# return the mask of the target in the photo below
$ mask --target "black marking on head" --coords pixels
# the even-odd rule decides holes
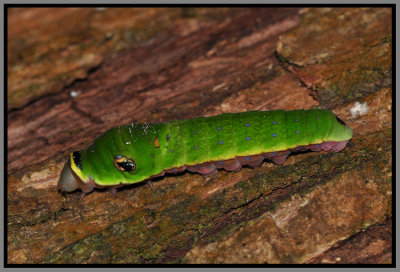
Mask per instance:
[[[73,154],[73,159],[76,166],[81,170],[82,170],[82,166],[81,153],[80,151],[74,151]]]
[[[345,122],[336,116],[335,115],[336,119],[340,124],[345,126],[347,124]]]
[[[114,157],[114,164],[117,169],[123,172],[130,172],[134,170],[135,170],[136,166],[135,161],[131,159],[123,156],[121,155],[117,155],[119,156]]]

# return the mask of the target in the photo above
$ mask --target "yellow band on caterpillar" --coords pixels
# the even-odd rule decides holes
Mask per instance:
[[[70,166],[72,170],[82,181],[83,182],[87,182],[84,178],[84,177],[81,170],[75,163],[73,156],[73,152],[71,152],[70,155]]]

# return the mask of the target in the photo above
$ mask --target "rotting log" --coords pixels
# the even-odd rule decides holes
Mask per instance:
[[[391,16],[389,9],[363,9],[347,11],[342,9],[229,9],[219,10],[196,9],[192,10],[177,10],[172,20],[162,28],[153,28],[149,34],[142,25],[139,32],[144,40],[112,41],[124,48],[120,52],[112,46],[113,55],[84,67],[88,73],[72,75],[85,80],[65,80],[61,87],[52,84],[52,91],[11,107],[8,116],[7,255],[7,263],[264,263],[391,263],[392,101],[390,81],[391,49],[390,29],[384,27]],[[72,150],[86,147],[98,136],[109,128],[131,122],[155,122],[251,110],[291,109],[308,108],[314,106],[332,109],[354,130],[354,136],[348,147],[340,153],[305,153],[291,156],[282,167],[266,161],[259,169],[245,168],[236,173],[221,171],[211,178],[187,172],[175,176],[171,175],[153,181],[154,190],[142,184],[132,185],[119,190],[115,199],[105,191],[97,190],[80,200],[80,193],[61,195],[56,190],[56,183],[66,155]],[[323,31],[349,27],[359,16],[370,19],[372,28],[357,28],[352,34],[352,51],[329,51],[328,55],[320,54],[318,43],[305,51],[309,55],[294,55],[302,39],[296,33],[306,33],[313,24],[320,24],[321,13],[329,17]],[[366,101],[370,109],[364,116],[351,116],[350,110],[356,100]],[[344,91],[324,87],[324,82],[330,86],[337,75],[342,76]],[[145,11],[162,14],[159,25],[171,18],[170,10]],[[342,20],[342,26],[330,24],[339,12],[353,20]],[[116,17],[115,10],[101,11],[106,21]],[[370,70],[382,72],[372,74],[377,83],[372,85],[366,75]],[[368,37],[369,42],[356,47],[357,37]],[[361,56],[369,56],[359,62],[344,62],[343,58],[356,59]],[[378,60],[376,69],[369,66],[371,58]],[[353,95],[350,90],[369,85]],[[299,66],[298,59],[319,61],[304,62]],[[346,39],[338,39],[336,43],[345,43]],[[105,56],[104,49],[95,53]],[[356,70],[366,64],[367,70]],[[103,36],[110,39],[116,33]],[[139,21],[148,26],[141,16]]]

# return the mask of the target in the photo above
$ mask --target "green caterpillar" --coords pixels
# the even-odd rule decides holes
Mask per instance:
[[[109,187],[114,193],[116,188],[125,184],[136,183],[169,173],[173,173],[187,170],[208,175],[215,173],[217,169],[222,168],[228,171],[237,171],[241,169],[242,165],[259,166],[264,159],[269,159],[276,163],[280,164],[285,161],[290,152],[303,151],[309,149],[316,151],[332,149],[337,152],[343,149],[352,136],[352,130],[341,120],[330,111],[320,110],[300,110],[288,111],[278,110],[276,111],[255,111],[239,113],[228,113],[215,116],[155,124],[132,124],[113,128],[107,131],[85,150],[72,152],[62,171],[58,184],[59,191],[70,192],[80,188],[85,194],[91,191],[96,187]]]

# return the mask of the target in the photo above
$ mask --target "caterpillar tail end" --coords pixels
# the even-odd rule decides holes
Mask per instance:
[[[71,192],[76,190],[80,188],[80,185],[73,173],[70,166],[70,160],[68,159],[64,166],[59,179],[58,182],[58,190],[60,193],[67,192]]]

